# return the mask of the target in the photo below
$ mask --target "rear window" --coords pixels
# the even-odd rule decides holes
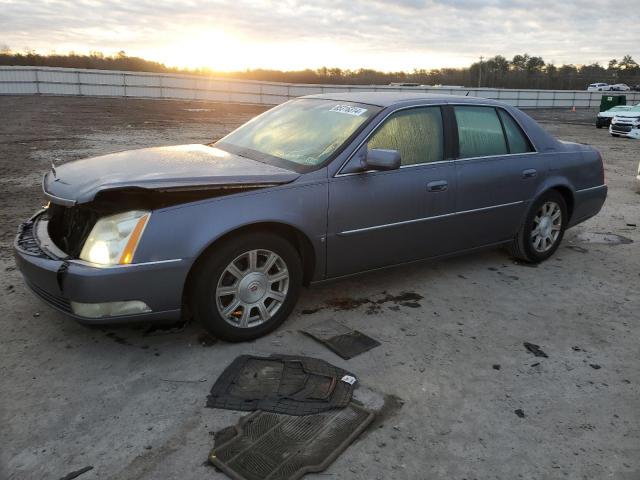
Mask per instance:
[[[503,155],[508,153],[507,145],[500,120],[495,109],[491,107],[473,106],[458,106],[454,108],[458,127],[459,147],[459,158],[467,158],[499,155]]]
[[[500,109],[498,111],[503,124],[507,140],[509,153],[514,154],[521,153],[525,153],[533,151],[531,145],[519,126],[507,111]]]

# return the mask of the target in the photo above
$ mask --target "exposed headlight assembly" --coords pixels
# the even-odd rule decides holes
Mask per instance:
[[[97,221],[84,244],[79,259],[95,264],[107,266],[131,263],[142,234],[150,216],[150,212],[136,210],[103,217]]]

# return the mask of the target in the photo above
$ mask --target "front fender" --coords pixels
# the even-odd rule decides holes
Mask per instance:
[[[266,222],[282,224],[294,228],[307,236],[314,250],[316,262],[316,275],[325,273],[325,245],[324,238],[327,226],[328,186],[326,179],[303,183],[296,183],[223,197],[214,198],[153,211],[135,255],[135,263],[172,259],[190,259],[192,263],[209,246],[218,239],[232,231],[253,224]]]

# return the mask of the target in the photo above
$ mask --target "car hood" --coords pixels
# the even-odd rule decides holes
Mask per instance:
[[[640,118],[640,111],[636,111],[630,112],[632,111],[626,111],[628,112],[617,113],[614,118],[623,119],[635,119]]]
[[[301,176],[298,173],[232,154],[217,148],[198,144],[132,150],[74,161],[58,166],[53,166],[43,179],[43,188],[45,195],[54,203],[70,206],[92,201],[99,192],[119,189],[136,188],[155,190],[188,190],[216,188],[266,187],[290,182]]]
[[[598,113],[597,117],[609,117],[611,118],[617,115],[623,114],[630,109],[635,107],[630,106],[620,109],[618,109],[614,111],[609,110],[603,111]]]

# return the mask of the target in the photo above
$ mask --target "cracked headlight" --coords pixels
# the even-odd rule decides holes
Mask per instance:
[[[130,264],[144,229],[150,216],[150,212],[136,210],[103,217],[97,221],[84,244],[80,255],[80,259],[96,264],[105,265]]]

